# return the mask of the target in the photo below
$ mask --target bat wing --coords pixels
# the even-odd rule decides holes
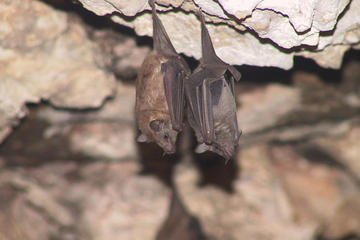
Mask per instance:
[[[197,130],[199,130],[202,136],[205,143],[210,144],[215,140],[214,119],[214,110],[213,112],[214,105],[218,104],[221,97],[222,91],[222,87],[218,87],[223,83],[224,79],[222,76],[216,78],[206,77],[206,74],[194,74],[190,77],[190,81],[186,83],[186,92],[189,104],[192,111],[194,122],[196,125]]]
[[[180,59],[173,59],[162,64],[162,71],[164,75],[164,84],[165,94],[168,106],[170,118],[171,118],[173,129],[178,131],[182,130],[183,118],[185,105],[184,92],[184,80],[187,76],[188,71],[184,65],[182,65]]]
[[[242,133],[242,132],[240,129],[239,131],[237,119],[236,108],[235,94],[234,83],[234,79],[232,76],[228,85],[231,91],[233,100],[235,107],[234,111],[235,111],[234,115],[234,119],[233,121],[235,133],[234,138],[234,144],[237,145],[240,137]],[[235,70],[237,71],[236,68]]]
[[[215,105],[218,105],[222,95],[223,91],[222,85],[224,81],[224,79],[222,76],[217,78],[205,78],[201,87],[201,93],[200,100],[202,104],[201,109],[202,120],[201,125],[202,132],[204,139],[206,143],[211,144],[215,139],[215,133],[214,124],[217,119],[216,118],[214,110]]]
[[[203,81],[203,75],[204,77],[203,71],[199,71],[195,70],[195,72],[189,76],[190,77],[186,79],[185,84],[185,92],[187,99],[187,104],[190,110],[187,117],[190,124],[196,133],[198,137],[198,141],[203,142],[203,141],[204,140],[199,138],[203,136],[201,128],[202,124],[202,105],[200,87],[202,85]]]

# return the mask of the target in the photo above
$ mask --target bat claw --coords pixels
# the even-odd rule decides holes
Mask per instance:
[[[173,130],[178,131],[176,132],[181,132],[182,130],[182,126],[180,125],[173,125]]]

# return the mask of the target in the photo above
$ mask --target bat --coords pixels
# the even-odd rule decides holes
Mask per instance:
[[[145,59],[138,74],[136,82],[136,98],[135,111],[137,119],[137,123],[141,133],[137,140],[139,142],[155,142],[167,153],[174,153],[176,140],[178,133],[182,130],[185,101],[184,88],[184,79],[190,75],[190,70],[184,59],[177,53],[170,40],[161,21],[157,15],[155,7],[154,1],[150,0],[149,3],[152,9],[153,29],[153,50]]]
[[[198,12],[201,22],[201,32],[202,58],[199,65],[191,75],[185,80],[185,92],[188,104],[187,118],[196,135],[199,144],[196,150],[198,154],[206,151],[211,151],[216,153],[228,160],[232,157],[239,140],[241,133],[238,129],[236,111],[236,105],[234,95],[234,80],[239,81],[241,77],[240,72],[234,67],[221,60],[216,54],[208,31],[206,27],[204,17],[200,9]]]

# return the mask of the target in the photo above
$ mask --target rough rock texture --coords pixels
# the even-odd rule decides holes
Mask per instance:
[[[23,1],[1,1],[0,6],[1,25],[0,44],[0,135],[2,138],[9,133],[12,125],[16,124],[16,120],[22,118],[26,112],[25,103],[36,103],[45,100],[58,107],[83,108],[90,108],[99,107],[106,97],[113,94],[115,80],[113,76],[104,71],[100,51],[96,44],[89,40],[82,25],[76,22],[68,23],[68,18],[64,12],[52,8],[42,2],[29,0]]]
[[[168,6],[167,13],[160,16],[175,47],[179,51],[189,56],[200,57],[200,33],[199,23],[194,14],[185,14],[181,11],[171,12],[174,8],[180,7],[187,12],[194,12],[199,6],[206,13],[211,16],[210,21],[216,23],[220,22],[225,24],[214,25],[208,24],[209,29],[217,52],[221,58],[230,63],[239,65],[244,64],[260,66],[274,66],[286,69],[292,68],[293,62],[293,57],[298,55],[314,59],[320,66],[335,68],[340,68],[344,52],[353,46],[359,45],[360,39],[360,0],[322,0],[290,1],[256,0],[248,1],[224,0],[214,1],[210,0],[176,1],[156,1],[162,5]],[[80,0],[86,8],[100,15],[121,13],[121,15],[113,14],[113,20],[127,26],[134,28],[139,35],[152,35],[150,13],[142,14],[136,18],[132,16],[149,9],[146,0],[131,1],[131,5],[126,1],[104,0],[91,1],[87,0]]]
[[[195,154],[190,128],[185,128],[176,155],[167,156],[154,144],[135,144],[136,130],[133,113],[135,96],[133,80],[142,61],[148,52],[150,44],[144,44],[131,30],[87,12],[80,6],[63,7],[60,0],[48,0],[60,4],[56,9],[46,5],[46,1],[26,0],[0,1],[0,117],[0,139],[4,138],[25,113],[30,113],[0,147],[0,240],[86,240],[119,239],[169,240],[200,239],[204,240],[261,239],[341,240],[360,237],[360,168],[359,161],[360,121],[360,58],[347,59],[341,71],[326,71],[307,63],[307,68],[298,62],[293,72],[264,68],[242,67],[243,80],[236,85],[239,127],[243,130],[240,150],[235,158],[225,164],[222,158],[206,153],[201,155]],[[167,28],[176,48],[190,55],[199,56],[200,27],[194,14],[171,10],[180,7],[190,13],[199,6],[210,15],[206,19],[218,24],[208,24],[217,51],[229,62],[290,68],[294,54],[310,56],[323,65],[337,67],[341,64],[341,54],[358,41],[358,1],[278,1],[249,1],[243,2],[222,0],[166,1],[157,1],[159,10],[168,12],[159,14]],[[112,18],[136,29],[138,33],[151,35],[151,21],[148,13],[138,14],[148,8],[147,1],[83,0],[84,6],[100,14],[119,11]],[[80,20],[73,11],[80,11],[85,21]],[[306,45],[311,45],[312,52],[307,51]],[[72,14],[66,14],[64,9],[72,10]],[[120,80],[115,84],[114,75]]]
[[[355,69],[360,67],[359,63],[354,62],[344,67],[343,79],[341,83],[337,85],[326,84],[326,79],[323,79],[316,75],[300,71],[293,74],[291,79],[295,86],[288,86],[277,84],[271,84],[253,88],[256,84],[243,85],[250,90],[242,90],[237,99],[241,106],[238,111],[238,122],[239,128],[243,129],[243,135],[240,141],[244,145],[256,142],[271,141],[295,141],[307,139],[320,135],[331,136],[338,136],[349,130],[355,124],[359,121],[360,98],[359,83],[360,76],[359,71]]]
[[[33,169],[14,168],[10,169],[1,169],[0,180],[0,238],[8,240],[20,240],[74,239],[87,240],[114,239],[114,235],[119,239],[153,239],[166,216],[170,193],[165,186],[151,177],[138,176],[139,168],[135,162],[128,162],[108,163],[104,162],[90,163],[79,166],[73,161],[47,164]]]
[[[315,163],[294,150],[289,146],[268,146],[260,144],[255,146],[243,149],[238,156],[237,162],[242,168],[241,173],[233,183],[233,193],[229,194],[214,186],[198,187],[200,177],[191,165],[183,165],[178,168],[175,175],[175,183],[185,205],[193,215],[198,216],[205,232],[210,239],[236,239],[240,236],[245,239],[269,239],[273,240],[290,239],[314,239],[320,228],[326,236],[340,238],[352,233],[358,233],[358,227],[360,223],[360,212],[357,210],[348,215],[349,209],[358,209],[360,202],[360,192],[358,186],[344,171],[322,163]],[[345,216],[349,218],[345,222],[340,222]],[[335,228],[331,228],[336,224],[341,224]]]
[[[124,86],[120,81],[117,85],[117,95],[106,103],[100,110],[87,112],[72,112],[55,110],[49,107],[41,109],[37,114],[39,118],[46,121],[49,125],[44,132],[45,138],[64,137],[68,136],[69,145],[72,151],[77,153],[86,155],[95,158],[101,158],[111,160],[117,160],[132,159],[136,157],[135,138],[136,129],[134,117],[135,91],[134,87]]]

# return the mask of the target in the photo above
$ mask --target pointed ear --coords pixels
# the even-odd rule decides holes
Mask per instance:
[[[155,119],[157,120],[152,120],[149,124],[150,128],[154,131],[157,132],[161,130],[163,124],[163,120]]]
[[[204,143],[203,143],[199,145],[198,145],[195,150],[196,153],[203,153],[209,150],[210,150],[209,146]]]
[[[139,135],[137,138],[137,142],[143,143],[141,142],[147,142],[148,138],[143,134]]]

